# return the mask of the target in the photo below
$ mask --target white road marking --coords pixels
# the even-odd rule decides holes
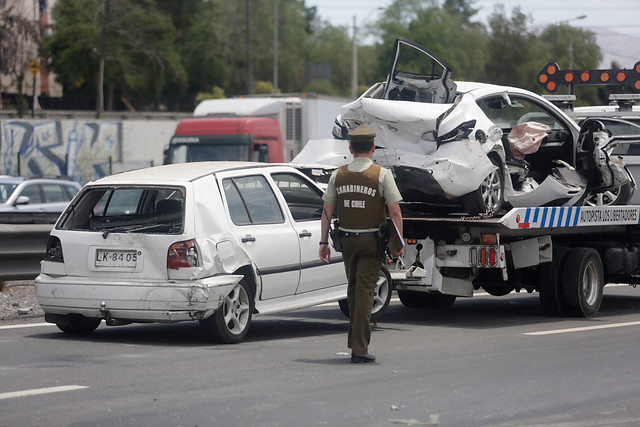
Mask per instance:
[[[0,326],[0,330],[4,329],[8,329],[27,328],[33,327],[52,326],[56,326],[54,325],[56,324],[43,322],[44,323],[36,323],[18,324],[2,326]]]
[[[615,328],[619,327],[634,326],[640,325],[640,321],[635,321],[633,322],[617,323],[613,324],[599,325],[585,327],[581,327],[561,329],[544,331],[530,332],[525,333],[522,335],[536,336],[557,334],[577,332],[588,331],[593,330]]]
[[[45,394],[68,391],[79,390],[89,388],[88,386],[74,385],[68,385],[66,386],[62,386],[43,388],[26,390],[11,392],[4,393],[0,393],[0,400],[8,399],[12,398],[30,396]]]

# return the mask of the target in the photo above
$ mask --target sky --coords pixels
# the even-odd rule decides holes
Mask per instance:
[[[567,21],[570,25],[590,30],[598,34],[598,42],[603,51],[609,52],[624,64],[630,62],[629,67],[640,59],[637,55],[640,51],[640,0],[501,0],[475,0],[471,6],[480,10],[475,18],[486,24],[486,19],[493,12],[495,4],[502,3],[509,17],[514,8],[520,6],[522,12],[532,17],[533,21],[529,27],[533,30],[540,30],[550,24]],[[356,24],[359,28],[364,24],[375,22],[381,12],[378,8],[386,9],[394,0],[304,0],[307,7],[316,6],[320,17],[335,26],[339,25],[353,27],[354,15],[356,19]],[[620,38],[615,33],[636,38],[627,42]],[[575,20],[582,15],[587,15],[583,19]],[[625,44],[630,50],[625,51]]]

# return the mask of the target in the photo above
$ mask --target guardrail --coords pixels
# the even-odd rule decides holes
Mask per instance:
[[[21,280],[30,280],[35,278],[40,272],[40,261],[44,258],[48,237],[53,227],[53,224],[0,224],[0,281]]]

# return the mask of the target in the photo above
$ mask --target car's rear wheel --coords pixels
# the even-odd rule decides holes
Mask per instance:
[[[248,333],[251,323],[254,304],[249,287],[244,279],[239,282],[225,298],[223,303],[211,317],[200,321],[201,326],[208,331],[214,340],[223,343],[234,344],[242,341]]]
[[[392,294],[393,288],[391,277],[389,271],[385,266],[381,266],[376,283],[374,291],[373,304],[371,312],[371,321],[377,321],[383,314],[390,302]],[[338,301],[341,311],[346,317],[350,317],[350,313],[347,299],[343,299]]]
[[[68,321],[56,323],[56,326],[62,331],[66,333],[79,335],[88,334],[94,331],[100,324],[102,319],[98,318],[87,318],[83,316],[77,315],[79,316],[69,316]]]
[[[476,190],[461,197],[463,206],[467,213],[473,216],[480,215],[485,215],[494,217],[498,215],[502,208],[504,197],[504,178],[499,163],[496,159],[491,158],[491,162],[498,167],[487,176]]]

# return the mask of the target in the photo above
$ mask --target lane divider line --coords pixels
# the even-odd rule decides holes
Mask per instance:
[[[40,323],[17,324],[2,326],[0,326],[0,330],[4,329],[8,329],[27,328],[34,327],[51,326],[55,326],[55,324],[51,323],[44,322]]]
[[[630,326],[635,326],[640,325],[640,321],[635,321],[631,322],[611,324],[583,327],[579,327],[562,329],[543,331],[531,332],[523,333],[523,335],[534,336],[550,335],[557,334],[577,332],[614,328]]]
[[[43,388],[26,390],[11,392],[4,393],[0,393],[0,400],[8,399],[12,398],[39,395],[60,392],[71,391],[85,389],[89,388],[88,386],[74,385],[68,385],[66,386],[62,386]]]

